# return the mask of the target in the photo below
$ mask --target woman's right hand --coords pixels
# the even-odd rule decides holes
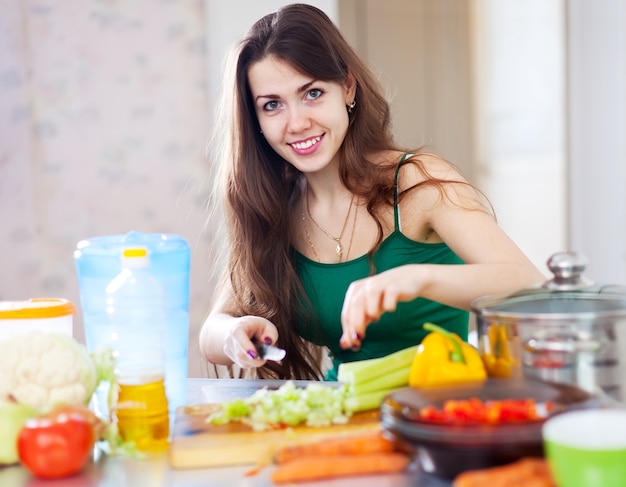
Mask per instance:
[[[253,368],[262,366],[266,361],[259,358],[253,340],[270,345],[274,344],[278,338],[278,331],[274,324],[262,317],[248,315],[234,319],[237,320],[230,329],[225,338],[223,349],[225,355],[233,361],[233,363],[242,368]]]

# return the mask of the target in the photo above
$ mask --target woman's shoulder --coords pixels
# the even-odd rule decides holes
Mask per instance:
[[[426,180],[432,179],[444,181],[449,181],[466,182],[466,180],[459,170],[450,162],[438,155],[430,152],[416,151],[415,152],[407,153],[406,158],[403,154],[399,158],[402,162],[398,177],[398,183],[400,188],[408,188],[416,185]]]

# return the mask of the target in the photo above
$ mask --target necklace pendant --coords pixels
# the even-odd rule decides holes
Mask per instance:
[[[336,252],[338,256],[341,256],[343,249],[342,245],[339,242],[336,247]]]

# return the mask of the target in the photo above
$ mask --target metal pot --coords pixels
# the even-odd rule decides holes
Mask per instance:
[[[575,385],[593,393],[601,393],[621,402],[626,402],[626,288],[618,285],[595,285],[581,275],[587,264],[585,257],[572,252],[556,253],[547,261],[554,278],[542,284],[505,296],[490,295],[476,299],[471,305],[477,319],[478,347],[491,377],[525,377]]]

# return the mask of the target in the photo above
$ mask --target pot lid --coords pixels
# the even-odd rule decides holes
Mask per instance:
[[[547,265],[554,277],[543,283],[506,295],[489,295],[478,298],[472,302],[472,310],[479,316],[490,318],[534,318],[559,320],[568,317],[596,319],[604,316],[608,318],[626,314],[626,287],[617,285],[597,285],[582,275],[587,265],[587,260],[583,255],[570,251],[553,254],[547,261]]]

